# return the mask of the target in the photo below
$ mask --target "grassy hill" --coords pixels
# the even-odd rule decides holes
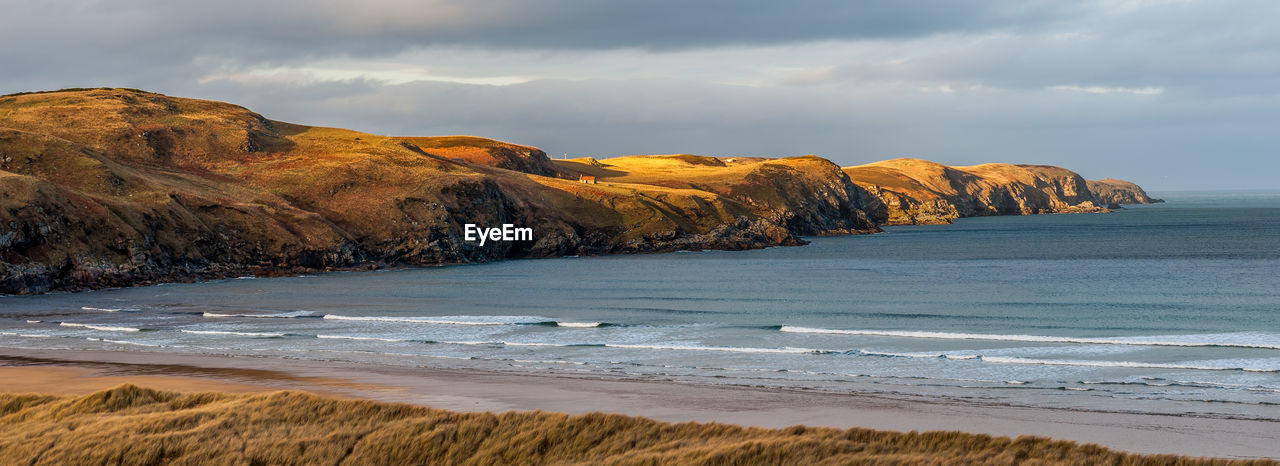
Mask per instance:
[[[461,263],[507,258],[703,249],[741,249],[802,244],[797,235],[876,231],[876,227],[852,200],[859,191],[832,163],[812,157],[764,163],[758,170],[719,173],[714,183],[669,184],[622,179],[591,185],[577,182],[577,172],[563,172],[535,148],[474,137],[393,137],[274,121],[236,105],[122,89],[82,89],[0,96],[0,293],[25,293],[255,274],[280,274],[332,269]],[[507,223],[535,229],[533,242],[464,242],[463,225],[498,226]]]
[[[1275,464],[1267,461],[1206,460],[1172,456],[1123,454],[1100,447],[1034,437],[1005,438],[955,432],[898,433],[874,430],[794,427],[783,429],[748,428],[722,424],[666,423],[643,418],[597,413],[573,416],[545,412],[459,413],[418,406],[326,398],[303,392],[281,392],[261,394],[177,394],[127,385],[84,396],[0,395],[0,457],[13,464],[587,464],[1071,464],[1166,465]]]

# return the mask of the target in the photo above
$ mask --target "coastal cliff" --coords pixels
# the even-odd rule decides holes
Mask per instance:
[[[537,148],[470,136],[392,137],[274,121],[236,105],[122,89],[81,89],[0,96],[0,294],[34,293],[240,276],[290,274],[326,270],[455,264],[519,258],[710,249],[739,250],[806,243],[800,236],[874,233],[879,225],[947,223],[959,217],[1070,212],[1104,212],[1121,204],[1157,202],[1135,184],[1116,180],[1087,181],[1069,170],[1050,166],[991,164],[954,168],[918,159],[898,159],[844,168],[818,156],[721,158],[684,154],[553,160]],[[488,228],[506,224],[534,230],[532,240],[480,242],[466,239],[465,224]]]
[[[985,164],[972,166],[952,167],[920,159],[900,158],[842,169],[853,182],[878,198],[882,204],[886,219],[883,224],[896,225],[952,223],[956,218],[997,215],[1023,215],[1049,213],[1079,213],[1106,212],[1123,204],[1159,202],[1151,199],[1135,184],[1117,180],[1087,181],[1078,174],[1064,168],[1041,165]],[[877,211],[872,205],[868,210]]]
[[[813,156],[713,167],[683,184],[647,184],[625,178],[586,185],[535,148],[472,137],[385,137],[341,129],[304,126],[274,121],[235,105],[122,89],[87,89],[0,96],[0,294],[32,293],[259,274],[284,274],[323,270],[481,262],[508,258],[668,251],[684,249],[743,249],[804,244],[798,235],[843,234],[879,231],[860,203],[875,199],[848,180],[835,164]],[[534,229],[532,241],[495,241],[482,245],[464,239],[464,224],[488,227],[510,224]]]
[[[1162,199],[1151,198],[1139,185],[1127,181],[1105,178],[1101,180],[1093,180],[1087,181],[1089,190],[1095,195],[1099,202],[1111,205],[1141,204],[1164,203]]]

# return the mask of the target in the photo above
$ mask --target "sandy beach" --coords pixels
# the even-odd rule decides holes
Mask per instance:
[[[722,422],[748,426],[781,427],[796,425],[869,428],[899,431],[955,430],[1004,436],[1035,435],[1097,444],[1124,451],[1232,458],[1279,458],[1280,423],[1207,417],[1095,412],[991,405],[945,400],[886,396],[882,394],[839,394],[773,389],[698,385],[644,380],[500,373],[474,370],[449,370],[262,358],[174,355],[134,352],[36,351],[0,348],[0,391],[83,394],[127,383],[167,390],[243,392],[283,390],[305,390],[336,397],[404,402],[457,411],[542,411],[576,413],[604,412],[643,416],[665,421]]]

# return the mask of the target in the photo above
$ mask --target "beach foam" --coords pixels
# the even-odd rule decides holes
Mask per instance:
[[[118,344],[127,345],[149,347],[163,347],[163,345],[143,343],[137,342],[128,341],[97,338],[90,337],[85,340],[93,341]]]
[[[1257,332],[1246,332],[1215,334],[1169,335],[1112,337],[1077,337],[1007,334],[954,333],[948,332],[880,330],[847,330],[801,327],[784,325],[778,330],[788,333],[847,335],[911,338],[975,340],[1022,342],[1124,345],[1149,346],[1216,347],[1230,347],[1268,349],[1280,349],[1280,335]]]
[[[277,337],[283,337],[287,335],[285,333],[265,332],[248,332],[228,331],[206,330],[200,330],[180,329],[180,332],[192,334],[211,335],[223,335],[272,338]]]
[[[400,339],[376,337],[355,336],[341,335],[316,335],[317,338],[324,339],[338,339],[360,341],[376,341],[397,343],[406,342],[415,342],[415,340],[405,339]]]
[[[85,328],[102,331],[125,332],[138,332],[142,330],[139,328],[115,326],[96,325],[66,322],[60,322],[59,326],[70,327]]]
[[[606,344],[603,346],[613,348],[665,350],[694,351],[709,351],[743,353],[802,354],[820,354],[835,353],[834,351],[803,348],[766,348],[699,346],[687,345],[657,345],[635,344]]]
[[[557,321],[556,324],[558,327],[577,328],[597,328],[603,326],[604,324],[600,322],[561,322]]]
[[[250,313],[219,313],[206,311],[202,313],[202,317],[215,318],[313,318],[319,316],[309,311],[294,311],[271,313],[256,314]]]
[[[1063,360],[1059,359],[1040,359],[1009,357],[981,357],[982,361],[986,362],[1006,364],[1029,364],[1067,366],[1098,367],[1175,369],[1184,370],[1215,371],[1276,372],[1280,372],[1280,367],[1249,367],[1235,364],[1219,365],[1164,363],[1129,361]]]
[[[348,316],[327,314],[322,317],[327,320],[409,323],[435,325],[460,325],[481,326],[504,325],[538,325],[557,324],[553,319],[535,316],[453,316],[419,317],[379,316]]]
[[[111,313],[118,312],[136,312],[140,310],[136,308],[103,308],[83,306],[80,309],[88,311],[111,312]]]

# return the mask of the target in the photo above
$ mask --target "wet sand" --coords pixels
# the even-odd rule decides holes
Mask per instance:
[[[0,348],[0,392],[88,393],[126,383],[166,390],[246,392],[280,390],[306,390],[333,396],[411,403],[458,411],[485,411],[536,410],[575,413],[599,411],[641,416],[667,421],[721,422],[762,427],[809,426],[860,427],[900,431],[951,430],[1006,436],[1033,435],[1097,444],[1124,451],[1233,458],[1280,457],[1280,422],[1189,416],[1099,412],[994,405],[919,397],[898,397],[881,394],[841,394],[779,389],[718,386],[592,376],[521,374],[468,370],[416,368],[283,359],[163,354],[140,352],[80,351],[40,351]]]

